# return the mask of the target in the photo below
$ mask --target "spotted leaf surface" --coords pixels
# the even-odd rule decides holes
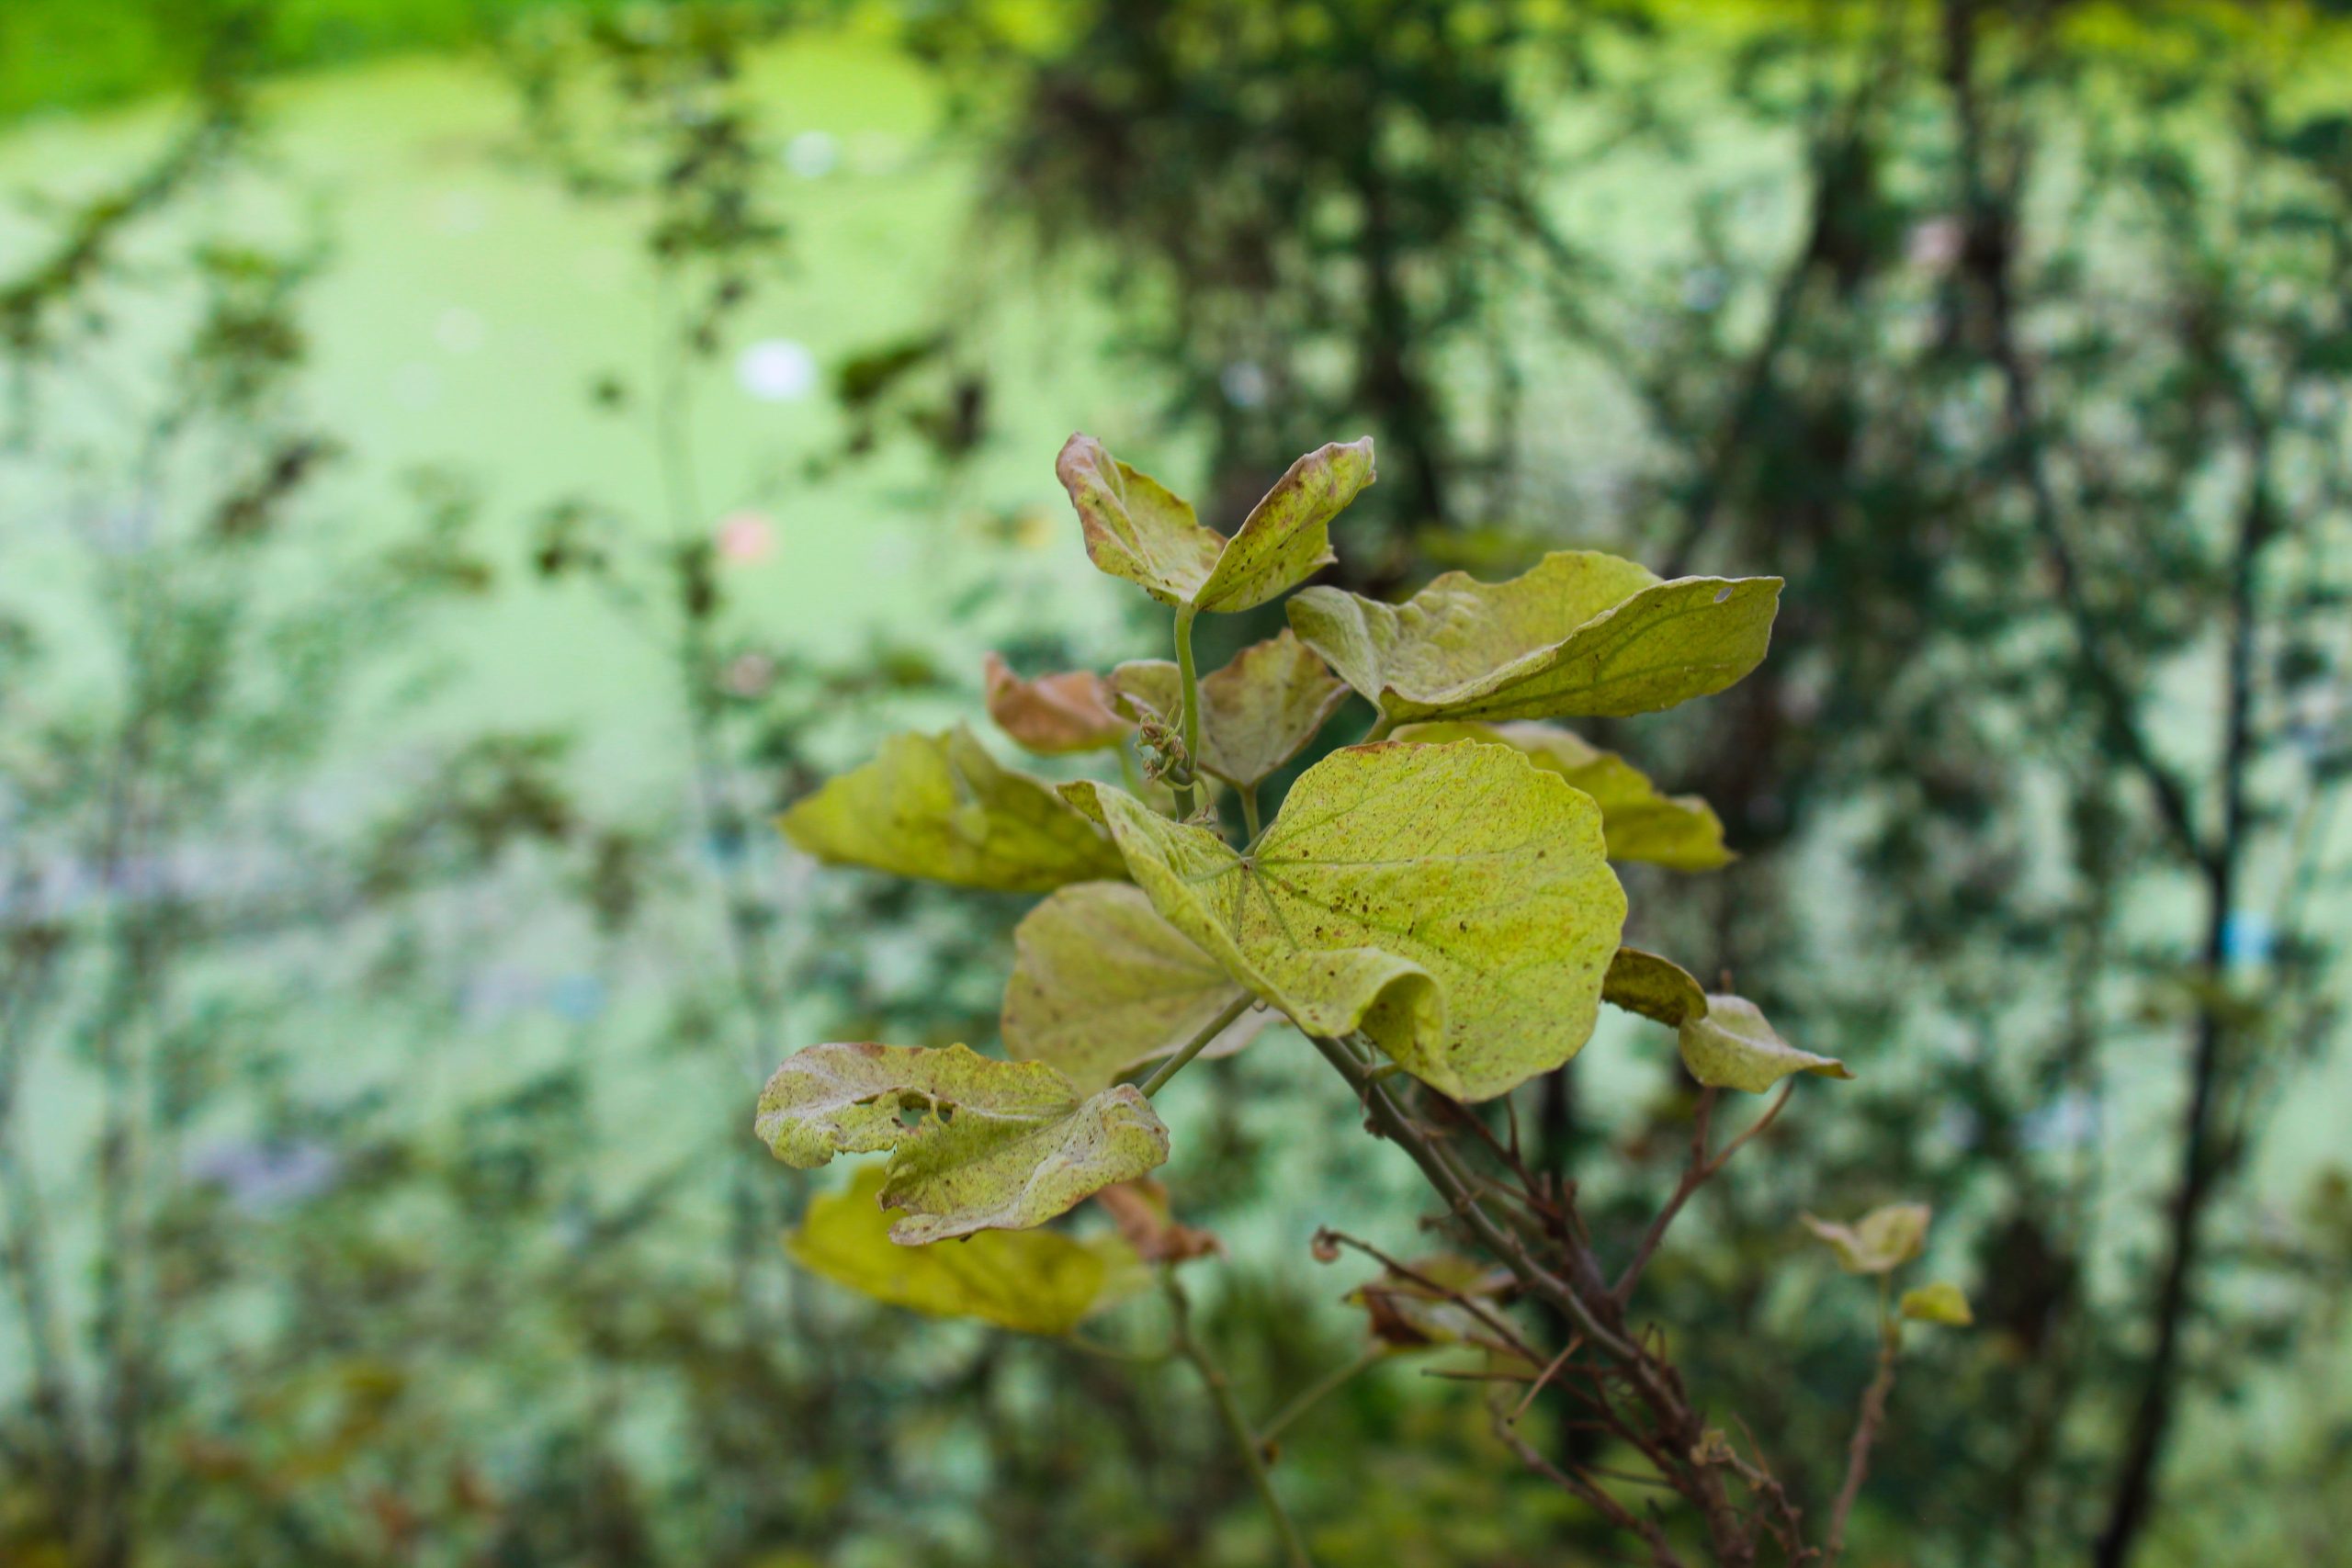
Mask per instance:
[[[1159,483],[1115,458],[1092,436],[1071,435],[1057,460],[1057,472],[1080,517],[1086,550],[1098,570],[1138,584],[1165,604],[1202,612],[1238,612],[1274,599],[1333,559],[1329,539],[1329,523],[1375,477],[1372,440],[1329,445],[1298,459],[1229,538],[1200,522],[1190,506]]]
[[[1510,746],[1524,752],[1540,767],[1555,773],[1600,804],[1609,854],[1613,861],[1655,863],[1683,872],[1716,869],[1734,858],[1724,845],[1723,825],[1712,807],[1697,795],[1668,796],[1657,789],[1648,777],[1616,753],[1597,748],[1570,732],[1535,722],[1491,724],[1435,722],[1400,727],[1394,739],[1431,744],[1470,740]]]
[[[840,1153],[890,1152],[882,1201],[906,1212],[890,1234],[902,1244],[919,1244],[989,1229],[1023,1229],[1049,1221],[1106,1185],[1141,1176],[1168,1157],[1167,1131],[1133,1087],[1122,1086],[1082,1097],[1065,1077],[1043,1063],[1009,1063],[979,1055],[960,1045],[933,1049],[858,1043],[820,1044],[796,1054],[770,1078],[760,1098],[754,1129],[779,1159],[807,1169]]]
[[[1589,798],[1508,749],[1473,744],[1430,747],[1388,743],[1337,751],[1301,776],[1254,851],[1245,858],[1211,832],[1157,818],[1124,792],[1091,783],[1066,786],[1072,798],[1107,826],[1156,909],[1246,988],[1318,1036],[1336,1037],[1359,1030],[1425,1083],[1463,1100],[1487,1100],[1572,1057],[1589,1038],[1626,904],[1606,859],[1598,808]]]

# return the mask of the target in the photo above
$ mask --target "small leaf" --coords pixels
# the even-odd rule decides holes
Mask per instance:
[[[1518,1360],[1523,1358],[1466,1303],[1488,1303],[1505,1294],[1513,1281],[1510,1273],[1457,1255],[1442,1254],[1412,1260],[1407,1266],[1413,1277],[1385,1269],[1376,1280],[1349,1293],[1344,1301],[1365,1309],[1372,1337],[1397,1352],[1470,1344]]]
[[[1708,999],[1700,983],[1684,969],[1663,957],[1635,948],[1621,947],[1612,958],[1604,980],[1603,999],[1615,1006],[1678,1029],[1689,1019],[1705,1014]]]
[[[1124,868],[1117,851],[1045,782],[1001,766],[968,731],[959,728],[939,736],[902,735],[887,739],[877,758],[836,778],[784,814],[781,828],[795,846],[831,863],[857,865],[969,887],[1017,892],[1045,892],[1068,883],[1121,877]]]
[[[1276,598],[1330,560],[1328,525],[1374,477],[1372,441],[1329,445],[1297,460],[1230,539],[1200,523],[1191,507],[1157,481],[1114,458],[1093,437],[1072,434],[1057,459],[1057,472],[1080,516],[1088,555],[1100,570],[1135,582],[1170,606],[1225,613],[1245,610]]]
[[[1937,1281],[1905,1291],[1899,1299],[1898,1312],[1905,1319],[1957,1326],[1968,1326],[1973,1324],[1973,1312],[1964,1294],[1958,1286],[1948,1281]]]
[[[1689,578],[1664,583],[1636,563],[1596,552],[1555,552],[1521,577],[1489,586],[1459,572],[1444,573],[1402,605],[1392,606],[1328,587],[1305,590],[1286,606],[1293,626],[1355,690],[1375,703],[1390,722],[1441,717],[1461,720],[1630,715],[1654,711],[1722,690],[1748,673],[1765,654],[1781,580]]]
[[[1199,523],[1191,506],[1155,480],[1114,458],[1092,437],[1074,433],[1057,456],[1056,472],[1079,514],[1087,555],[1100,570],[1140,585],[1163,603],[1179,607],[1193,603],[1226,547],[1223,536]]]
[[[1181,1224],[1174,1219],[1166,1189],[1155,1180],[1142,1179],[1114,1185],[1095,1194],[1095,1199],[1112,1216],[1123,1238],[1144,1263],[1182,1262],[1202,1258],[1226,1256],[1222,1241],[1211,1232]]]
[[[1851,1073],[1840,1061],[1797,1049],[1781,1038],[1753,1002],[1736,995],[1709,994],[1703,1014],[1685,1018],[1679,1027],[1679,1042],[1684,1064],[1701,1085],[1760,1093],[1792,1074],[1803,1071],[1835,1078],[1851,1078]]]
[[[821,1165],[837,1153],[891,1151],[883,1200],[910,1213],[891,1229],[893,1239],[911,1245],[990,1229],[1022,1229],[1046,1223],[1108,1184],[1138,1177],[1167,1158],[1167,1132],[1134,1088],[1123,1085],[1082,1099],[1066,1078],[1046,1064],[998,1062],[956,1044],[941,1050],[860,1043],[819,1044],[796,1054],[772,1077],[760,1097],[755,1130],[778,1158],[803,1169]]]
[[[1800,1217],[1810,1231],[1834,1251],[1845,1271],[1860,1274],[1883,1274],[1921,1255],[1932,1211],[1923,1204],[1894,1204],[1874,1210],[1852,1225],[1825,1222],[1808,1213]]]
[[[1214,833],[1157,818],[1123,792],[1089,782],[1065,786],[1071,799],[1107,826],[1158,911],[1246,988],[1317,1035],[1332,1039],[1360,1029],[1394,1059],[1440,1091],[1465,1100],[1487,1100],[1572,1057],[1589,1037],[1626,906],[1602,846],[1598,808],[1589,798],[1503,747],[1388,744],[1343,749],[1314,765],[1293,786],[1277,818],[1246,859]]]
[[[1656,863],[1684,872],[1716,869],[1734,858],[1724,843],[1722,823],[1711,807],[1697,795],[1667,796],[1648,778],[1616,753],[1595,748],[1576,735],[1547,725],[1521,722],[1498,725],[1441,722],[1406,726],[1394,732],[1396,739],[1434,744],[1464,739],[1512,746],[1594,798],[1600,807],[1611,860]]]
[[[1048,1062],[1083,1093],[1108,1086],[1134,1068],[1169,1055],[1189,1042],[1243,993],[1214,960],[1158,915],[1144,892],[1126,884],[1086,883],[1060,889],[1032,910],[1014,931],[1016,960],[1004,998],[1001,1026],[1006,1053],[1017,1060]],[[1228,1026],[1206,1053],[1227,1055],[1245,1045],[1271,1021],[1271,1014],[1253,1009]]]
[[[785,1238],[788,1255],[808,1270],[883,1303],[944,1317],[971,1317],[1022,1333],[1063,1336],[1113,1300],[1114,1253],[1126,1253],[1125,1244],[1088,1243],[1051,1231],[983,1233],[951,1243],[905,1247],[889,1239],[898,1213],[880,1207],[886,1173],[879,1165],[859,1169],[848,1189],[811,1200],[800,1225]]]
[[[1194,604],[1199,610],[1229,613],[1243,611],[1275,599],[1336,558],[1329,546],[1329,523],[1376,478],[1373,440],[1366,437],[1346,444],[1329,444],[1298,458],[1249,515],[1226,547]]]
[[[1252,787],[1298,754],[1347,697],[1349,688],[1288,630],[1244,649],[1223,668],[1200,681],[1201,769],[1238,787]],[[1143,660],[1122,664],[1111,673],[1110,683],[1117,699],[1132,712],[1140,707],[1172,727],[1181,712],[1181,674],[1172,660]]]
[[[1117,747],[1134,726],[1111,709],[1109,688],[1101,676],[1085,671],[1057,672],[1026,681],[1015,675],[999,655],[990,652],[985,661],[986,705],[990,716],[1003,732],[1029,751],[1047,756]]]

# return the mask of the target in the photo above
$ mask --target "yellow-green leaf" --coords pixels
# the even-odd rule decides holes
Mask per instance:
[[[1316,1035],[1337,1038],[1357,1029],[1432,1088],[1464,1100],[1487,1100],[1572,1057],[1589,1037],[1625,910],[1624,896],[1606,861],[1598,809],[1589,798],[1505,748],[1479,745],[1425,747],[1388,743],[1336,751],[1303,774],[1253,852],[1245,859],[1214,833],[1155,817],[1125,793],[1089,782],[1065,786],[1071,798],[1109,828],[1136,880],[1163,917],[1212,956],[1242,986]]]
[[[1240,788],[1252,787],[1297,755],[1346,698],[1349,688],[1287,629],[1273,638],[1251,646],[1198,683],[1202,755],[1194,760],[1203,770]],[[1131,711],[1148,710],[1151,716],[1173,727],[1181,711],[1181,675],[1172,660],[1139,660],[1119,665],[1109,677],[1112,689]]]
[[[970,733],[961,728],[940,736],[901,735],[889,739],[876,759],[836,778],[784,814],[781,828],[795,846],[829,863],[857,865],[969,887],[1018,892],[1044,892],[1071,882],[1121,877],[1122,857],[1096,828],[1078,814],[1045,782],[999,764]]]
[[[797,1262],[816,1274],[883,1303],[944,1317],[971,1317],[1015,1331],[1047,1336],[1066,1335],[1116,1295],[1109,1287],[1115,1269],[1112,1254],[1126,1249],[1114,1241],[1083,1242],[1055,1232],[989,1232],[950,1242],[907,1247],[889,1239],[898,1213],[881,1205],[886,1171],[875,1165],[858,1171],[848,1189],[812,1199],[799,1226],[786,1235],[786,1250]]]
[[[1707,998],[1701,984],[1686,971],[1669,960],[1636,948],[1621,947],[1613,956],[1604,980],[1603,999],[1615,1006],[1675,1028],[1706,1012]]]
[[[1402,605],[1392,606],[1331,588],[1308,589],[1286,606],[1292,626],[1354,689],[1375,703],[1390,722],[1442,717],[1461,720],[1630,715],[1654,711],[1722,690],[1748,673],[1765,654],[1781,581],[1778,578],[1659,580],[1636,563],[1598,552],[1555,552],[1519,578],[1489,586],[1459,572],[1444,573]]]
[[[1199,522],[1192,508],[1157,481],[1113,457],[1100,443],[1083,434],[1071,435],[1057,460],[1057,472],[1080,517],[1088,555],[1100,570],[1136,583],[1169,605],[1209,612],[1238,612],[1272,600],[1334,558],[1329,546],[1329,523],[1375,477],[1372,441],[1329,445],[1298,459],[1229,538]]]
[[[1796,1049],[1779,1036],[1754,1003],[1735,995],[1708,995],[1694,977],[1673,962],[1635,948],[1621,948],[1612,959],[1604,983],[1603,1000],[1677,1029],[1684,1065],[1701,1085],[1759,1092],[1800,1070],[1842,1079],[1852,1076],[1840,1061]]]
[[[1898,1312],[1905,1319],[1957,1326],[1968,1326],[1973,1324],[1973,1312],[1964,1294],[1957,1285],[1948,1281],[1937,1281],[1905,1291],[1898,1302]]]
[[[1087,671],[1053,672],[1028,681],[1016,675],[1000,656],[991,651],[984,661],[985,700],[990,716],[1003,732],[1029,751],[1043,755],[1057,755],[1117,747],[1134,726],[1112,709],[1108,686],[1101,676]]]
[[[1922,1204],[1894,1204],[1877,1208],[1851,1225],[1825,1222],[1810,1214],[1800,1216],[1809,1230],[1832,1249],[1845,1271],[1860,1274],[1883,1274],[1921,1255],[1931,1215],[1930,1208]]]
[[[1464,739],[1512,746],[1595,798],[1600,807],[1611,859],[1660,864],[1678,871],[1700,871],[1719,868],[1734,858],[1724,844],[1723,825],[1711,807],[1697,795],[1666,796],[1645,774],[1613,752],[1594,747],[1577,736],[1548,725],[1528,722],[1499,724],[1438,722],[1400,727],[1393,738],[1435,744]]]
[[[816,1045],[796,1054],[772,1077],[760,1097],[755,1130],[778,1158],[803,1169],[823,1164],[837,1153],[890,1151],[884,1201],[908,1212],[890,1233],[901,1244],[920,1244],[987,1229],[1023,1229],[1054,1218],[1104,1186],[1142,1175],[1167,1158],[1168,1134],[1136,1089],[1123,1085],[1081,1098],[1068,1079],[1046,1064],[998,1062],[956,1044],[941,1050],[857,1043]]]
[[[1684,1064],[1700,1084],[1760,1093],[1793,1073],[1807,1072],[1828,1077],[1851,1078],[1851,1072],[1839,1061],[1796,1048],[1779,1036],[1754,1003],[1736,995],[1710,994],[1703,1013],[1686,1017],[1679,1026],[1679,1043]]]
[[[1034,908],[1015,931],[1015,965],[1004,997],[1001,1027],[1006,1052],[1017,1060],[1048,1062],[1084,1093],[1106,1087],[1128,1071],[1179,1049],[1244,994],[1216,962],[1162,919],[1142,891],[1126,884],[1090,883],[1062,888]],[[1253,1009],[1222,1032],[1206,1052],[1224,1055],[1243,1047],[1271,1021],[1271,1014]]]

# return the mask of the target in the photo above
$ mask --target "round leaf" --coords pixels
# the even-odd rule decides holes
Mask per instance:
[[[1065,786],[1073,800],[1109,828],[1136,881],[1168,921],[1216,959],[1235,980],[1312,1033],[1333,1038],[1359,1029],[1423,1082],[1463,1100],[1487,1100],[1572,1057],[1589,1037],[1626,908],[1623,892],[1607,863],[1597,808],[1589,798],[1507,749],[1478,745],[1423,747],[1388,743],[1336,751],[1303,774],[1253,852],[1245,858],[1211,832],[1159,818],[1125,793],[1090,782]]]
[[[1618,754],[1594,747],[1574,734],[1547,725],[1525,722],[1497,725],[1443,722],[1406,726],[1395,731],[1394,739],[1436,744],[1463,739],[1512,746],[1594,798],[1600,807],[1610,857],[1614,861],[1653,863],[1681,871],[1711,870],[1727,864],[1733,857],[1724,845],[1723,825],[1711,807],[1697,795],[1668,796]]]

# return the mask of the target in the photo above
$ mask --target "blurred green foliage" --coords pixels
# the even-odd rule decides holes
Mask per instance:
[[[35,1563],[1257,1563],[1271,1541],[1193,1388],[1094,1357],[875,1309],[786,1265],[775,1243],[805,1195],[748,1136],[755,1076],[808,1038],[989,1041],[1016,899],[949,906],[880,880],[810,884],[765,824],[820,776],[978,690],[977,626],[1024,671],[1161,652],[1157,633],[1107,647],[1080,596],[1024,574],[1023,541],[1073,531],[977,476],[1008,441],[1011,360],[1035,350],[1057,380],[1104,363],[1116,442],[1191,465],[1217,517],[1319,440],[1378,434],[1355,587],[1401,593],[1453,565],[1496,578],[1567,543],[1791,580],[1772,660],[1716,709],[1638,733],[1662,786],[1705,795],[1741,859],[1657,942],[1734,975],[1795,1043],[1853,1065],[1835,1114],[1807,1101],[1694,1205],[1645,1278],[1693,1372],[1807,1465],[1789,1483],[1820,1509],[1870,1372],[1874,1325],[1795,1225],[1906,1197],[1936,1204],[1933,1269],[1965,1283],[1978,1327],[1919,1336],[1855,1518],[1853,1562],[2080,1561],[2112,1538],[2139,1441],[2159,1436],[2125,1555],[2154,1563],[2343,1561],[2352,1477],[2344,1352],[2352,1221],[2327,1101],[2341,1077],[2347,225],[2352,198],[2341,25],[2302,6],[1563,6],[1419,0],[917,6],[884,18],[962,112],[921,159],[967,176],[975,216],[928,310],[829,366],[842,421],[805,466],[723,445],[698,400],[812,248],[756,60],[799,46],[780,7],[296,4],[257,8],[18,0],[0,8],[0,115],[176,96],[170,126],[106,169],[43,169],[0,257],[0,1560]],[[642,487],[548,479],[600,453],[335,488],[374,417],[309,382],[337,190],[289,183],[250,87],[268,69],[447,46],[496,64],[514,115],[492,156],[628,235],[628,326],[586,386],[515,349],[511,399],[580,406],[594,446],[656,451]],[[1197,1322],[1257,1412],[1274,1410],[1362,1348],[1338,1301],[1369,1271],[1307,1261],[1325,1220],[1411,1250],[1418,1200],[1344,1098],[1261,1051],[1186,1087],[1179,1203],[1234,1244]],[[1327,1564],[1599,1562],[1622,1543],[1495,1441],[1472,1390],[1395,1366],[1354,1380],[1285,1433],[1278,1472]],[[792,626],[737,583],[706,507],[855,488],[856,505],[936,529],[910,577],[988,537],[1003,550],[956,616],[876,632]],[[636,789],[545,711],[433,708],[469,627],[577,593],[661,671]],[[1685,1157],[1692,1090],[1665,1049],[1530,1085],[1513,1111],[1611,1246],[1631,1244]],[[1546,1452],[1617,1468],[1538,1405],[1526,1428]],[[846,223],[901,231],[900,186]]]

